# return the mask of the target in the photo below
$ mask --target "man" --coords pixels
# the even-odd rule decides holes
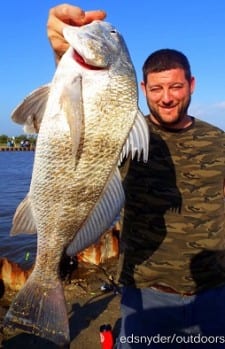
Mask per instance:
[[[150,112],[147,118],[151,134],[150,154],[148,163],[139,162],[135,159],[126,161],[123,169],[127,172],[124,182],[126,199],[124,211],[123,230],[121,234],[121,254],[119,264],[119,281],[123,286],[121,305],[122,318],[121,323],[121,332],[117,341],[117,348],[145,348],[150,347],[187,348],[194,344],[198,344],[200,348],[225,346],[225,325],[224,321],[225,305],[224,193],[225,163],[225,136],[223,131],[189,115],[188,110],[195,84],[195,80],[191,73],[189,62],[184,54],[176,50],[162,49],[151,54],[144,63],[142,89],[146,97]],[[69,5],[58,5],[50,11],[48,23],[48,35],[58,62],[67,46],[62,36],[62,29],[65,23],[73,25],[83,25],[95,19],[104,19],[105,15],[104,11],[94,11],[84,12],[79,8]]]

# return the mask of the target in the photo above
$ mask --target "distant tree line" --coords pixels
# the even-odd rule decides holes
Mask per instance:
[[[24,134],[17,136],[13,137],[15,144],[16,144],[20,145],[22,141],[27,140],[29,141],[30,145],[34,146],[36,144],[36,140],[37,136],[35,135],[25,135]],[[13,138],[8,136],[8,135],[3,134],[1,135],[0,136],[0,144],[2,144],[6,145],[9,139],[11,139]]]

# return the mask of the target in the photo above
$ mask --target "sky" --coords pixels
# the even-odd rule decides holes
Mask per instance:
[[[219,127],[225,130],[225,0],[207,0],[203,1],[193,0],[184,1],[178,0],[163,0],[159,1],[145,0],[78,0],[74,2],[72,0],[68,3],[81,7],[85,10],[104,9],[107,13],[107,21],[113,24],[123,36],[129,49],[136,72],[139,86],[142,79],[142,65],[150,53],[161,48],[171,48],[179,50],[186,54],[191,64],[193,75],[196,79],[196,87],[190,108],[190,114]],[[0,69],[1,84],[0,103],[0,135],[5,134],[9,136],[15,136],[23,133],[22,127],[12,122],[10,116],[14,108],[32,91],[42,85],[51,81],[56,68],[52,51],[47,37],[46,26],[49,9],[65,1],[41,0],[21,0],[16,2],[6,1],[1,2],[0,21],[1,40]],[[140,89],[139,90],[139,105],[144,114],[148,113],[147,105]]]

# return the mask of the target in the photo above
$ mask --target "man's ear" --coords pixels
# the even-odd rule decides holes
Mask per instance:
[[[192,76],[191,78],[190,85],[190,89],[191,95],[193,93],[195,88],[196,82],[195,77]]]
[[[146,85],[143,80],[142,82],[141,80],[141,85],[140,83],[142,91],[145,97],[146,95]]]

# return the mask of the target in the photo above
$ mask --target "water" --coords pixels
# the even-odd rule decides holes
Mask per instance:
[[[30,151],[19,152],[13,151],[11,152],[0,152],[0,257],[7,257],[7,259],[18,264],[25,269],[30,268],[34,261],[36,253],[36,235],[22,234],[15,236],[10,236],[10,228],[11,230],[13,216],[18,205],[26,195],[29,189],[33,165],[34,156],[34,152]]]

